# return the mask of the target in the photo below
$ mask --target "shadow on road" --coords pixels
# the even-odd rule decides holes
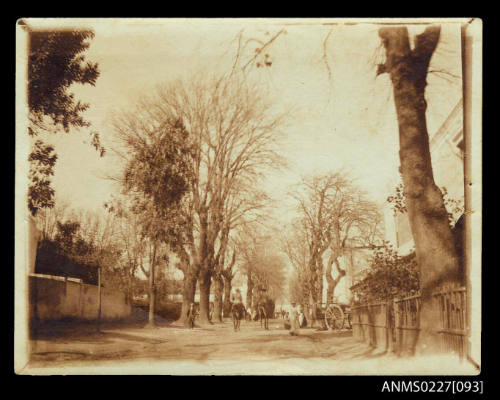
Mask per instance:
[[[238,332],[234,332],[230,321],[196,327],[193,331],[178,324],[159,320],[156,327],[150,328],[142,321],[123,321],[122,323],[104,324],[97,333],[95,324],[53,324],[38,332],[37,340],[33,342],[34,346],[32,359],[40,364],[108,360],[193,360],[201,363],[211,360],[255,360],[259,361],[272,360],[283,360],[289,358],[319,358],[344,360],[376,356],[363,346],[353,340],[351,331],[326,331],[309,328],[302,328],[299,336],[292,336],[277,320],[270,324],[271,329],[265,331],[256,323],[245,323]]]

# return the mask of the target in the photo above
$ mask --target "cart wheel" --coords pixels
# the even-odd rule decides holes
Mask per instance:
[[[332,330],[335,329],[342,329],[344,322],[344,314],[341,308],[337,305],[330,305],[325,311],[325,322],[328,328]]]

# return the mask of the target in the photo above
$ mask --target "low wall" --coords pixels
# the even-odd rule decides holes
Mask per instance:
[[[98,298],[98,287],[93,285],[84,284],[70,278],[35,276],[29,276],[30,294],[30,319],[37,318],[38,321],[42,321],[58,320],[67,318],[81,320],[97,320],[99,303]],[[108,321],[120,319],[130,316],[131,312],[131,305],[127,303],[125,294],[121,292],[103,287],[101,289],[101,320]]]

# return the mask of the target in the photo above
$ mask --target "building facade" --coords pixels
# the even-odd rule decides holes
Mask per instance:
[[[435,133],[430,135],[429,141],[434,178],[436,185],[440,188],[446,188],[448,198],[459,201],[463,204],[464,196],[464,153],[463,118],[463,104],[461,99]],[[388,202],[384,208],[385,238],[403,255],[408,254],[414,248],[414,243],[407,214],[395,213]],[[399,176],[395,176],[390,184],[393,191],[400,182]],[[456,222],[460,214],[454,216]]]

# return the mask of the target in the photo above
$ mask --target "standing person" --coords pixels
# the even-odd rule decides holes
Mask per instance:
[[[257,310],[258,316],[261,324],[261,328],[263,325],[265,329],[268,330],[268,316],[267,309],[268,299],[265,293],[266,289],[262,287],[260,287],[258,291],[258,295],[256,303],[257,303]]]
[[[298,308],[298,312],[299,316],[298,317],[299,323],[299,327],[302,328],[307,326],[307,319],[305,315],[304,310],[302,305],[299,305]]]
[[[295,302],[292,302],[289,314],[290,318],[290,335],[294,336],[298,336],[299,334],[300,329],[299,318],[299,311]]]
[[[192,301],[188,310],[187,315],[188,321],[188,325],[190,329],[194,329],[195,324],[196,312],[195,305]]]

